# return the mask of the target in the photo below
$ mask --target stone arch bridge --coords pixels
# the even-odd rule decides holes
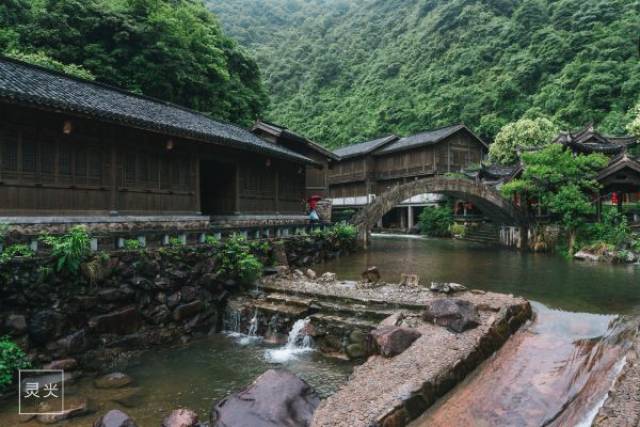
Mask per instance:
[[[358,235],[361,244],[366,247],[371,229],[382,217],[386,213],[403,201],[417,195],[427,193],[435,193],[445,195],[470,202],[476,206],[490,219],[497,224],[519,226],[521,230],[521,238],[526,239],[527,235],[528,223],[526,214],[509,200],[505,198],[494,188],[468,179],[438,176],[425,178],[397,185],[377,196],[375,200],[357,213],[351,222],[358,228]]]

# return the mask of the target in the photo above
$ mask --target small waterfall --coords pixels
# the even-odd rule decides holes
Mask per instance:
[[[249,345],[261,341],[262,337],[258,336],[259,318],[259,312],[257,308],[255,309],[254,314],[249,323],[247,334],[243,333],[242,328],[242,310],[228,306],[225,311],[223,324],[225,333],[232,338],[234,338],[239,345]]]
[[[277,349],[267,350],[265,353],[265,358],[272,363],[284,363],[290,360],[295,360],[299,354],[313,351],[313,341],[311,337],[304,332],[307,325],[309,323],[309,319],[300,319],[294,323],[289,334],[287,343],[282,347]]]

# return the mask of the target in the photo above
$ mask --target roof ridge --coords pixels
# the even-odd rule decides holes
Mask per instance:
[[[92,85],[120,93],[127,96],[131,96],[136,98],[153,102],[178,109],[187,112],[202,116],[208,119],[222,124],[231,126],[244,131],[250,132],[246,129],[236,124],[222,119],[214,118],[202,112],[165,100],[148,95],[136,93],[123,88],[102,82],[83,78],[45,67],[41,65],[30,63],[0,54],[0,61],[5,61],[35,69],[64,78],[83,83]]]

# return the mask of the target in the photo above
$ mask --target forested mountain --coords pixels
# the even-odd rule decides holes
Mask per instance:
[[[141,93],[188,106],[216,117],[249,125],[268,103],[258,68],[254,60],[230,38],[224,35],[218,21],[201,0],[3,0],[0,4],[0,53],[81,76],[91,78]]]
[[[408,133],[460,121],[470,124],[485,137],[492,138],[502,125],[522,117],[546,115],[563,128],[577,128],[591,121],[607,132],[622,133],[640,93],[640,63],[638,49],[640,30],[640,1],[634,0],[207,0],[227,31],[251,50],[261,67],[271,97],[267,118],[286,125],[327,146],[338,146],[387,132]]]

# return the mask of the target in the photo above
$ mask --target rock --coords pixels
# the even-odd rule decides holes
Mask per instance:
[[[86,331],[83,329],[58,340],[56,343],[59,349],[63,355],[79,353],[88,348],[89,344]]]
[[[601,260],[601,256],[584,251],[580,251],[574,254],[574,258],[578,260],[585,261],[597,262]]]
[[[141,317],[137,307],[130,307],[122,310],[103,315],[93,317],[89,321],[89,326],[95,331],[99,333],[128,334],[135,332],[139,329],[141,322]]]
[[[309,268],[305,272],[305,276],[310,280],[315,280],[317,279],[317,275],[315,271]]]
[[[275,269],[275,274],[280,277],[285,277],[289,275],[290,271],[288,265],[277,265],[273,268]]]
[[[369,332],[375,341],[381,355],[385,357],[393,357],[405,351],[417,339],[423,334],[414,329],[395,326],[385,326]]]
[[[161,426],[164,427],[196,427],[198,424],[198,415],[193,411],[189,409],[178,409],[171,412],[168,416],[163,419]]]
[[[296,270],[293,270],[292,275],[294,280],[303,280],[305,276],[304,275],[302,271],[298,269],[294,269]]]
[[[7,318],[5,322],[5,326],[9,331],[11,335],[16,336],[22,335],[26,332],[28,327],[26,317],[22,315],[11,314]]]
[[[362,343],[366,342],[367,338],[367,334],[361,330],[355,329],[349,334],[349,341],[352,343]]]
[[[105,389],[121,388],[129,385],[133,383],[133,379],[129,376],[123,373],[119,372],[115,372],[103,376],[98,378],[94,380],[94,385],[96,388]]]
[[[72,358],[66,358],[64,359],[56,360],[49,363],[43,366],[43,369],[48,370],[59,370],[70,371],[75,370],[78,364],[76,359]]]
[[[322,274],[319,281],[327,283],[334,282],[336,281],[336,273],[328,272],[326,272]]]
[[[186,319],[194,316],[202,311],[204,307],[204,305],[200,300],[196,300],[187,304],[180,305],[174,310],[173,315],[174,320],[178,321]]]
[[[132,299],[136,293],[130,288],[125,286],[120,288],[109,288],[103,289],[98,292],[97,296],[100,301],[111,302],[116,302],[128,300]]]
[[[418,275],[414,274],[410,274],[402,273],[401,276],[400,282],[400,286],[417,287],[419,286],[419,279]]]
[[[422,315],[423,320],[434,323],[440,326],[443,326],[453,332],[462,332],[468,329],[474,328],[480,324],[480,318],[476,306],[470,302],[464,300],[449,298],[443,298],[428,302]]]
[[[401,323],[405,316],[403,312],[399,311],[392,314],[386,318],[382,320],[379,324],[379,327],[392,326],[397,326]]]
[[[137,427],[137,426],[133,419],[123,412],[119,410],[111,410],[103,416],[94,422],[93,427]]]
[[[86,398],[71,397],[64,399],[64,409],[62,412],[58,412],[60,407],[49,406],[48,402],[42,405],[38,409],[39,412],[50,412],[47,414],[41,414],[37,416],[38,423],[47,424],[54,424],[67,419],[74,417],[88,414],[95,411],[90,401]],[[53,405],[60,405],[57,403]]]
[[[182,298],[181,301],[186,303],[191,302],[197,299],[198,297],[198,291],[195,287],[191,286],[185,286],[180,290]]]
[[[167,306],[163,304],[156,307],[149,313],[149,317],[155,324],[159,324],[164,323],[171,319],[171,311]]]
[[[182,297],[181,292],[176,292],[167,297],[166,303],[169,308],[173,308],[177,306],[180,302]]]
[[[220,401],[213,408],[211,414],[211,427],[236,426],[267,427],[294,427],[307,426],[311,424],[313,413],[320,403],[320,399],[316,392],[305,382],[287,370],[278,370],[270,369],[256,379],[253,384],[244,390]]]
[[[455,283],[448,283],[432,282],[430,288],[431,291],[434,292],[446,293],[446,294],[464,291],[468,289],[463,285]]]
[[[367,353],[366,349],[364,345],[360,343],[353,343],[346,346],[345,352],[350,359],[361,359],[366,357]]]
[[[140,388],[132,388],[126,387],[114,391],[114,394],[109,396],[109,400],[113,401],[125,407],[130,408],[138,406],[142,403],[144,397],[142,393]]]
[[[361,275],[363,281],[367,283],[377,283],[381,280],[381,276],[377,267],[373,266],[372,267],[368,267]]]
[[[274,260],[274,264],[278,266],[284,266],[289,267],[289,262],[286,253],[285,246],[283,241],[275,241],[272,246],[272,255]]]
[[[37,344],[44,344],[54,339],[59,337],[62,330],[63,320],[63,316],[60,314],[52,310],[45,310],[41,311],[37,311],[30,319],[28,329],[30,338]]]

